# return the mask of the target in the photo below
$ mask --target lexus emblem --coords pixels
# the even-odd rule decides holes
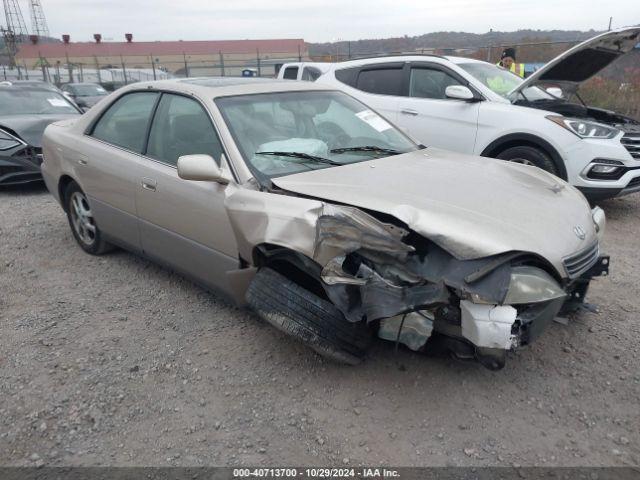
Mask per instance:
[[[573,230],[575,234],[579,239],[584,240],[586,237],[586,233],[584,229],[580,226],[575,226]]]

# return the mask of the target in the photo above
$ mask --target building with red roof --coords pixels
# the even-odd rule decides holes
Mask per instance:
[[[34,43],[21,45],[16,56],[16,62],[30,69],[38,68],[43,65],[53,67],[57,65],[64,69],[101,68],[111,67],[157,69],[180,75],[196,76],[201,75],[238,75],[247,68],[259,70],[261,75],[274,75],[281,64],[291,61],[298,61],[308,58],[308,49],[303,39],[227,40],[197,41],[167,41],[137,42],[128,34],[125,42],[103,42],[100,35],[95,35],[96,42],[70,42],[68,36],[64,36],[64,41],[60,43]]]

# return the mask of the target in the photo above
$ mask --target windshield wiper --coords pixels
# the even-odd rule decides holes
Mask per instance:
[[[397,150],[374,146],[358,146],[356,147],[352,147],[336,148],[329,151],[332,153],[336,153],[338,154],[350,152],[375,152],[386,153],[391,155],[395,155],[403,153]]]
[[[269,151],[265,152],[255,152],[255,155],[264,155],[285,157],[296,158],[307,160],[314,163],[329,164],[329,165],[342,166],[343,163],[338,162],[325,158],[308,154],[303,152],[297,152],[275,151]]]

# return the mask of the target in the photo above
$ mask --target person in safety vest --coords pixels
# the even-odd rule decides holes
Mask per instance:
[[[500,61],[496,64],[514,73],[524,79],[525,73],[524,68],[524,64],[520,63],[516,63],[516,53],[514,48],[509,47],[504,49],[501,55]]]

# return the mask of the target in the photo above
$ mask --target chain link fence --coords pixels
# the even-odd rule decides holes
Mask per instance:
[[[99,83],[109,90],[135,82],[174,78],[236,76],[263,77],[275,77],[283,63],[304,61],[303,52],[263,53],[257,51],[245,53],[231,53],[219,52],[205,56],[201,55],[193,56],[186,54],[179,56],[173,55],[169,56],[151,53],[144,56],[128,56],[109,61],[96,57],[83,62],[52,59],[41,57],[36,61],[16,58],[16,67],[0,66],[0,81],[23,80],[38,80],[54,84],[58,86],[68,83],[86,82]]]
[[[412,51],[398,51],[352,52],[347,43],[336,44],[331,52],[306,56],[305,52],[264,53],[259,51],[242,53],[214,52],[207,56],[175,55],[169,57],[151,52],[146,56],[103,59],[97,57],[80,62],[61,59],[38,58],[36,62],[18,59],[15,68],[0,65],[0,80],[42,80],[59,86],[66,83],[83,82],[100,83],[109,91],[134,82],[172,78],[234,76],[275,77],[283,63],[307,60],[332,62],[394,54],[432,54],[461,56],[496,63],[505,47],[516,48],[518,63],[525,63],[525,71],[530,74],[545,63],[578,43],[565,41],[539,41],[504,45],[500,44],[457,48],[425,48]],[[640,48],[607,68],[581,86],[580,92],[583,100],[590,105],[608,109],[640,119]]]

